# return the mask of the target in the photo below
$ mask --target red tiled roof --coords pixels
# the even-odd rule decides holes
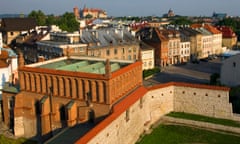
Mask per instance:
[[[194,28],[198,28],[202,27],[206,29],[210,32],[214,34],[219,34],[222,32],[220,31],[216,28],[213,26],[209,24],[192,24],[191,27]]]
[[[139,88],[127,97],[113,107],[113,113],[110,115],[96,126],[92,129],[85,135],[76,142],[76,144],[85,144],[87,143],[101,131],[105,128],[125,111],[138,100],[142,97],[147,93],[147,89],[144,87],[139,87]]]
[[[225,26],[218,26],[217,29],[222,32],[222,33],[223,38],[235,38],[236,36],[235,32],[233,31],[231,27]]]
[[[221,34],[221,31],[220,31],[215,27],[209,24],[205,24],[204,27],[205,28],[209,31],[214,34]]]

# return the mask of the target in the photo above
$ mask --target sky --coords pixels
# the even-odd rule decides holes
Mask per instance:
[[[175,14],[179,15],[188,16],[212,16],[213,12],[222,13],[226,13],[231,16],[240,16],[240,0],[0,0],[0,14],[18,14],[22,13],[25,14],[29,14],[33,10],[40,10],[46,14],[50,14],[59,15],[63,14],[66,12],[73,12],[73,8],[76,6],[83,9],[84,5],[89,8],[100,8],[107,11],[108,16],[161,16],[165,13],[167,13],[169,9],[173,10]]]

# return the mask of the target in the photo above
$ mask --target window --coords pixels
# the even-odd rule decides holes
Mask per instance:
[[[114,49],[114,54],[117,54],[117,48]]]
[[[134,52],[136,52],[136,48],[134,46],[133,51]]]
[[[149,61],[149,66],[152,66],[152,61]]]
[[[108,50],[110,49],[106,50],[106,55],[110,55],[110,50]]]
[[[80,52],[83,52],[84,50],[84,48],[82,47],[80,47]]]
[[[132,49],[130,48],[128,48],[128,52],[131,53]]]
[[[148,66],[147,65],[147,62],[144,62],[144,67]]]
[[[129,55],[128,58],[128,60],[131,60],[131,55]]]
[[[124,55],[125,51],[124,48],[122,48],[122,52]]]
[[[133,57],[134,57],[134,60],[138,59],[137,58],[135,54]]]
[[[94,51],[91,51],[91,56],[94,56]]]
[[[10,32],[10,35],[13,36],[14,34],[14,32]]]

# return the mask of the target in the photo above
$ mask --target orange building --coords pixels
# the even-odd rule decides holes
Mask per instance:
[[[84,123],[90,121],[96,123],[102,119],[110,113],[112,106],[124,97],[128,95],[132,90],[137,88],[142,85],[142,63],[139,61],[112,61],[96,58],[63,57],[30,65],[21,66],[19,69],[20,83],[20,92],[16,94],[6,91],[3,92],[3,101],[4,121],[9,127],[11,122],[10,117],[13,117],[9,111],[9,109],[13,109],[14,114],[14,125],[13,129],[16,136],[32,137],[37,136],[41,136],[45,140],[49,138],[55,132],[65,127],[70,127],[80,123]],[[11,106],[8,104],[14,99],[15,104]]]
[[[175,64],[179,62],[180,62],[180,42],[181,42],[180,38],[180,34],[178,31],[174,30],[170,30],[162,28],[147,28],[142,31],[144,32],[139,32],[143,34],[142,36],[142,40],[149,45],[153,47],[154,47],[155,53],[155,64],[158,66],[166,66],[169,64]]]
[[[87,15],[91,15],[93,19],[94,18],[107,18],[107,12],[101,9],[93,8],[83,8],[80,13],[83,15],[81,16],[85,18]]]

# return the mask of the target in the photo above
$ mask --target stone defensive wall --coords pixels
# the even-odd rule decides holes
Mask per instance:
[[[131,144],[135,143],[138,139],[140,135],[147,131],[155,123],[163,116],[168,113],[173,111],[180,112],[184,112],[220,118],[236,119],[232,112],[232,106],[229,102],[229,88],[225,87],[214,86],[194,84],[183,83],[175,82],[169,82],[171,83],[162,84],[146,88],[144,87],[140,87],[120,102],[113,106],[113,112],[105,119],[76,142],[78,144],[86,143],[93,144],[113,144],[111,143],[120,144]]]

